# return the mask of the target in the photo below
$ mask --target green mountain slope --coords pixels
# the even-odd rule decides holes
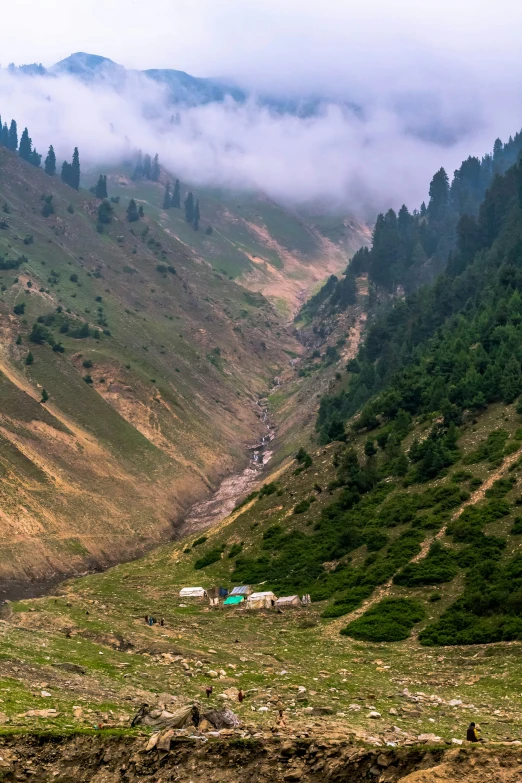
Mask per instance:
[[[207,493],[223,475],[245,464],[245,447],[263,432],[254,401],[268,390],[274,376],[300,348],[270,303],[260,294],[246,290],[202,260],[172,234],[158,210],[147,206],[145,218],[130,224],[125,217],[126,203],[114,204],[111,222],[97,227],[98,200],[85,191],[78,192],[0,148],[0,328],[2,333],[0,359],[2,500],[0,570],[3,576],[43,576],[127,557],[172,533],[184,508]],[[43,388],[50,398],[41,405]]]
[[[307,456],[300,451],[298,460],[205,545],[211,552],[229,541],[243,541],[228,578],[235,582],[266,584],[277,593],[310,592],[314,601],[327,601],[323,617],[339,617],[332,626],[357,639],[376,642],[404,640],[413,630],[423,645],[486,643],[522,639],[520,615],[520,472],[522,468],[522,408],[517,401],[522,391],[522,296],[522,166],[518,164],[493,180],[475,219],[469,218],[445,273],[432,285],[377,311],[357,358],[348,362],[348,372],[336,374],[337,392],[322,399],[317,425],[320,440],[332,444]],[[226,566],[218,563],[211,579],[225,579]]]
[[[287,318],[297,311],[305,298],[332,273],[338,273],[345,268],[351,255],[370,239],[368,227],[354,220],[344,221],[340,216],[334,222],[342,228],[341,234],[330,239],[327,232],[317,220],[281,206],[262,194],[196,187],[181,182],[181,208],[163,209],[165,186],[174,187],[175,174],[162,169],[157,182],[132,178],[134,166],[130,164],[114,169],[101,168],[92,170],[83,176],[85,187],[94,186],[100,174],[107,174],[108,194],[126,203],[131,197],[147,208],[147,214],[154,217],[166,233],[177,238],[215,271],[239,282],[253,291],[263,293]],[[192,224],[186,222],[183,203],[189,190],[199,199],[201,212],[200,231],[194,231]]]

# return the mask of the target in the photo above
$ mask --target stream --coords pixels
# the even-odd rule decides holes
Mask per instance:
[[[259,411],[259,417],[265,432],[258,441],[247,449],[250,454],[249,464],[241,473],[231,475],[223,480],[214,494],[208,500],[197,503],[190,508],[184,518],[178,523],[175,540],[207,528],[226,518],[241,500],[251,492],[257,482],[264,467],[270,460],[273,452],[268,448],[275,435],[275,427],[270,417],[267,400],[263,399],[256,401]],[[94,569],[80,573],[60,573],[38,581],[0,580],[0,606],[5,600],[13,601],[39,597],[51,593],[57,585],[69,578],[78,577],[104,570],[104,568]],[[276,380],[276,388],[280,383]]]
[[[217,490],[210,499],[194,505],[180,524],[178,538],[203,530],[219,522],[230,514],[239,502],[250,493],[257,482],[261,472],[272,456],[269,446],[275,435],[275,429],[269,415],[268,404],[265,400],[258,400],[257,405],[260,409],[260,418],[265,428],[265,432],[258,443],[249,447],[250,456],[249,465],[239,474],[235,474],[223,480]]]

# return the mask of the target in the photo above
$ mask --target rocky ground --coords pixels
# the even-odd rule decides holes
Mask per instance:
[[[51,734],[0,737],[0,776],[3,781],[29,781],[33,783],[74,780],[78,783],[111,783],[149,779],[158,783],[189,780],[193,783],[231,783],[248,779],[255,783],[323,781],[358,783],[363,780],[378,783],[453,783],[458,780],[467,783],[517,783],[522,771],[521,749],[517,747],[470,747],[446,750],[435,747],[381,750],[354,746],[342,741],[325,739],[272,737],[268,740],[245,739],[237,735],[226,738],[206,738],[195,735],[167,738],[160,747],[148,748],[150,744],[142,738],[111,736],[102,732],[97,735],[75,735],[58,737]]]

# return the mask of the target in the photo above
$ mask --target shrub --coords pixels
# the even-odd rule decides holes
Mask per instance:
[[[373,586],[366,585],[355,587],[349,589],[335,600],[333,604],[326,609],[322,614],[322,618],[332,618],[341,616],[350,612],[357,608],[364,600],[370,596],[373,591]]]
[[[264,484],[259,491],[259,498],[271,495],[277,492],[277,485],[275,482],[271,482],[268,484]]]
[[[45,388],[43,388],[42,391],[40,403],[45,403],[48,401],[49,397],[49,395]]]
[[[82,366],[87,369],[89,369],[93,367],[93,363],[91,359],[86,359],[82,362]]]
[[[72,273],[69,278],[71,282],[77,283],[79,279],[78,274],[76,273]]]
[[[521,535],[522,533],[522,518],[520,517],[515,517],[513,521],[513,525],[510,531],[512,535]]]
[[[220,545],[222,546],[217,546],[205,553],[202,557],[195,561],[194,565],[194,569],[199,570],[214,563],[220,561],[222,553],[225,549],[225,545]]]
[[[359,618],[350,623],[340,633],[359,640],[373,642],[385,642],[400,641],[408,638],[414,625],[424,619],[425,611],[419,603],[413,600],[404,598],[387,598],[370,608]]]
[[[19,315],[23,315],[25,311],[25,303],[19,303],[14,306],[13,310],[14,314]]]
[[[395,575],[393,580],[395,584],[410,587],[415,587],[425,585],[432,585],[444,583],[451,581],[456,575],[458,571],[453,552],[436,541],[432,544],[428,553],[427,557],[415,563],[410,563],[406,565],[402,571]]]
[[[44,197],[44,203],[41,212],[44,217],[48,217],[55,212],[54,206],[52,202],[53,196],[52,195]]]
[[[228,554],[228,558],[232,559],[238,556],[241,552],[243,548],[243,542],[239,543],[234,543],[231,547]]]
[[[208,540],[208,536],[203,535],[195,540],[192,545],[192,548],[195,548],[200,545],[204,543]]]
[[[370,529],[368,532],[364,533],[363,538],[369,552],[376,552],[382,549],[387,545],[389,538],[386,534],[378,530],[374,529]]]
[[[294,508],[293,513],[296,514],[300,514],[305,512],[309,509],[311,504],[309,499],[304,499],[298,503]]]
[[[58,342],[53,345],[53,351],[56,352],[63,353],[65,352],[65,348],[64,347],[61,343]]]
[[[29,338],[30,341],[37,344],[43,344],[46,342],[50,344],[50,345],[54,345],[55,341],[50,331],[39,323],[34,323]]]
[[[85,374],[87,375],[83,376],[83,380],[89,385],[91,385],[93,384],[93,380],[91,375],[89,374]]]
[[[308,452],[302,447],[296,452],[295,458],[300,465],[302,469],[306,469],[312,465],[312,459]]]

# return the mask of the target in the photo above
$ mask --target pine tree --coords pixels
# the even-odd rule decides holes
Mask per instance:
[[[71,184],[71,164],[66,161],[64,161],[62,165],[61,174],[61,181],[70,186]]]
[[[442,167],[434,176],[431,182],[429,191],[430,199],[427,210],[430,221],[439,222],[447,213],[449,198],[449,185],[448,176]]]
[[[132,197],[128,206],[126,212],[128,222],[135,222],[139,220],[139,216],[135,200]]]
[[[176,179],[174,188],[171,201],[171,207],[181,209],[180,184],[179,179]]]
[[[192,192],[188,192],[187,196],[184,203],[185,213],[185,218],[187,223],[193,223],[194,217],[194,198]]]
[[[138,214],[140,218],[143,218],[144,216],[144,210],[143,205],[140,204],[139,208],[138,206]]]
[[[113,212],[114,211],[112,205],[108,199],[104,199],[99,206],[98,211],[98,222],[101,224],[110,224],[112,220]]]
[[[37,152],[34,148],[31,154],[29,162],[34,166],[36,167],[40,167],[42,158],[42,155]]]
[[[12,120],[10,126],[8,134],[8,141],[7,146],[11,151],[16,151],[18,147],[18,142],[17,125],[15,120]]]
[[[107,186],[107,176],[100,175],[97,183],[95,189],[95,194],[96,198],[103,199],[108,199]]]
[[[50,145],[47,156],[45,160],[45,173],[50,176],[54,176],[56,172],[56,157],[53,146]]]
[[[199,230],[200,217],[200,213],[199,200],[197,200],[195,206],[194,210],[193,225],[195,231]]]
[[[29,351],[27,355],[25,360],[25,364],[28,366],[32,365],[34,362],[34,357],[31,351]]]
[[[158,155],[156,152],[152,165],[150,178],[154,181],[158,181],[160,174],[160,168]]]
[[[511,404],[522,391],[522,375],[519,363],[513,354],[507,362],[500,380],[500,391],[503,401],[507,404]]]
[[[20,140],[19,151],[19,156],[28,162],[30,161],[32,152],[32,141],[29,136],[27,126],[23,132]]]
[[[151,158],[149,154],[145,154],[143,161],[143,177],[146,179],[151,179]]]
[[[163,209],[166,210],[170,208],[171,206],[170,185],[168,181],[167,182],[165,189],[163,204]]]
[[[143,178],[143,157],[141,149],[139,149],[137,154],[135,166],[134,171],[132,177],[133,180],[137,180]]]
[[[42,403],[46,403],[49,399],[49,395],[45,388],[43,388],[40,402]]]
[[[8,147],[9,137],[9,133],[8,128],[6,123],[5,122],[0,131],[0,145],[4,147]]]
[[[71,167],[71,180],[70,184],[74,189],[78,190],[80,185],[80,165],[78,148],[76,146],[74,149]]]

